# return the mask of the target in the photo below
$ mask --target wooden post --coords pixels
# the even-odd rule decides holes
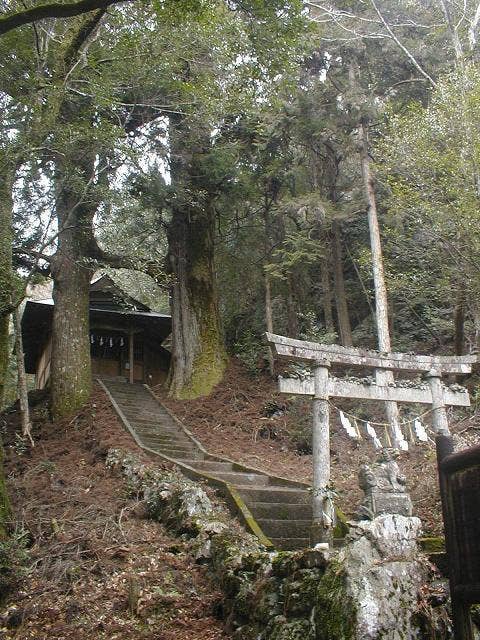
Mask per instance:
[[[445,404],[444,392],[441,380],[441,372],[434,369],[431,369],[425,376],[428,381],[430,387],[432,398],[432,425],[436,435],[450,435]]]
[[[333,521],[331,527],[325,522],[328,517],[333,518],[334,514],[326,512],[325,507],[329,505],[326,499],[325,492],[330,480],[330,444],[328,395],[329,373],[330,363],[325,360],[315,362],[314,373],[314,395],[312,411],[313,417],[312,449],[313,459],[313,484],[311,541],[313,545],[319,542],[327,542],[331,539],[333,532]]]
[[[130,327],[129,334],[129,380],[130,384],[134,384],[134,334],[133,327]]]
[[[453,453],[454,449],[452,437],[448,435],[436,435],[436,446],[439,482],[444,526],[445,541],[449,570],[449,580],[451,599],[454,640],[474,640],[474,635],[469,603],[459,598],[456,589],[457,564],[456,559],[458,555],[455,549],[455,536],[454,523],[447,475],[442,469],[442,463],[445,458]]]

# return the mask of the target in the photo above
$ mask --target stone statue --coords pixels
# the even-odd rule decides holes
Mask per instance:
[[[411,517],[413,508],[411,500],[406,488],[406,478],[401,472],[395,459],[399,455],[397,451],[392,449],[384,449],[373,464],[369,465],[365,464],[361,466],[359,474],[359,485],[365,494],[363,502],[357,514],[359,520],[372,519],[381,514],[398,514]]]

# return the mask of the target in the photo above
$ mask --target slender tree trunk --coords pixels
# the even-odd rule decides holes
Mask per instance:
[[[12,261],[12,192],[13,176],[3,166],[0,170],[0,399],[4,398],[5,385],[9,359],[9,315],[8,310],[12,302],[12,282],[13,278]],[[0,437],[0,540],[6,539],[8,531],[8,525],[11,515],[11,510],[5,480],[3,461],[4,455],[3,445]]]
[[[465,298],[463,289],[459,287],[457,294],[454,317],[455,333],[454,339],[455,345],[455,355],[463,355],[465,350]]]
[[[21,311],[19,305],[15,310],[13,315],[15,335],[15,351],[17,363],[17,386],[20,406],[20,410],[22,429],[22,435],[29,438],[30,442],[33,446],[33,440],[31,434],[31,425],[29,407],[27,379],[25,369],[24,354],[21,327]]]
[[[459,37],[458,32],[454,24],[451,14],[449,5],[448,0],[438,0],[445,18],[446,25],[453,45],[457,62],[461,61],[463,54],[463,48]]]
[[[335,296],[340,342],[344,346],[352,346],[353,344],[351,327],[344,281],[343,268],[343,256],[341,234],[339,222],[335,220],[332,222],[333,238],[334,281],[335,291]]]
[[[265,319],[266,329],[268,333],[273,333],[273,315],[272,310],[271,287],[271,283],[269,274],[265,272],[264,276],[265,294]],[[273,377],[275,372],[274,367],[274,357],[271,346],[267,346],[267,355],[269,366],[269,371],[271,376]]]
[[[13,176],[11,171],[6,167],[0,167],[0,398],[4,398],[4,388],[8,368],[10,343],[9,336],[9,326],[10,310],[13,300],[12,241],[13,237],[12,230],[12,194]],[[3,157],[1,162],[8,162]]]
[[[328,333],[333,333],[335,329],[333,317],[332,302],[332,294],[330,282],[330,268],[329,251],[328,254],[322,258],[320,267],[321,271],[322,302],[322,307],[323,311],[325,328]]]
[[[264,271],[264,288],[265,310],[265,324],[267,332],[273,333],[273,317],[271,291],[271,278],[267,271]],[[271,231],[271,222],[268,202],[266,203],[264,213],[264,235],[265,240],[264,244],[265,260],[267,260],[270,254],[271,246],[270,247],[271,239],[270,235]],[[269,345],[267,348],[267,356],[270,375],[274,377],[274,357],[272,349]]]
[[[290,272],[287,279],[287,283],[286,300],[285,298],[287,313],[287,327],[289,336],[295,338],[298,336],[298,319],[296,311],[296,306],[294,292],[293,276]]]
[[[0,541],[5,539],[8,535],[10,527],[11,515],[11,507],[6,486],[4,468],[4,450],[2,441],[0,437]]]
[[[381,352],[391,352],[391,342],[389,328],[387,293],[383,265],[383,260],[374,186],[374,181],[370,166],[370,160],[368,152],[368,134],[366,122],[362,122],[359,127],[359,135],[361,166],[368,214],[368,219],[372,257],[372,262],[375,296],[377,334],[378,338],[378,347]],[[392,444],[397,447],[402,438],[399,423],[398,403],[389,401],[385,403],[387,416],[390,427]],[[376,384],[385,385],[394,381],[393,372],[384,370],[376,370]]]

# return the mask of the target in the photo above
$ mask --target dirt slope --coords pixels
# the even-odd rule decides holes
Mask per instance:
[[[287,399],[277,393],[277,384],[266,375],[250,376],[238,360],[233,359],[223,381],[209,397],[190,401],[172,401],[161,387],[155,391],[210,451],[294,480],[311,482],[312,459],[308,447],[308,439],[311,432],[310,419],[310,401]],[[373,460],[376,454],[371,442],[366,439],[355,443],[340,426],[338,412],[331,409],[331,453],[332,475],[340,506],[351,517],[362,500],[362,493],[358,487],[357,476],[361,464]],[[411,445],[408,453],[402,453],[399,464],[406,476],[414,504],[415,512],[422,520],[426,534],[442,534],[442,525],[434,445]],[[480,416],[469,410],[465,412],[453,412],[450,416],[452,432],[456,433],[459,448],[480,442]],[[335,401],[335,406],[358,416],[381,422],[385,421],[381,405],[350,400]],[[429,415],[424,420],[428,425]]]
[[[8,599],[0,614],[0,639],[90,640],[95,639],[217,640],[229,638],[211,612],[219,596],[201,567],[194,564],[186,553],[182,542],[168,534],[160,524],[144,519],[140,504],[129,496],[125,484],[106,470],[104,462],[106,451],[112,446],[138,451],[117,420],[103,392],[97,389],[91,401],[80,414],[68,421],[54,425],[49,424],[43,411],[36,408],[34,436],[37,444],[34,450],[18,455],[13,447],[16,415],[6,416],[6,445],[9,488],[15,510],[15,525],[17,532],[30,546],[26,574]]]

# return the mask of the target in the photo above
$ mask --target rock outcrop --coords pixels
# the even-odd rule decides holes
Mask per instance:
[[[416,542],[420,529],[420,522],[417,518],[398,515],[381,515],[372,520],[353,523],[344,545],[340,550],[327,552],[317,549],[294,551],[269,552],[232,520],[227,510],[201,487],[174,470],[166,470],[140,464],[133,456],[117,451],[110,451],[107,461],[108,465],[121,471],[133,493],[145,502],[149,514],[189,540],[190,548],[197,560],[208,564],[224,594],[222,613],[235,640],[431,640],[442,640],[451,637],[444,601],[428,597],[428,584],[433,571],[418,549]]]

